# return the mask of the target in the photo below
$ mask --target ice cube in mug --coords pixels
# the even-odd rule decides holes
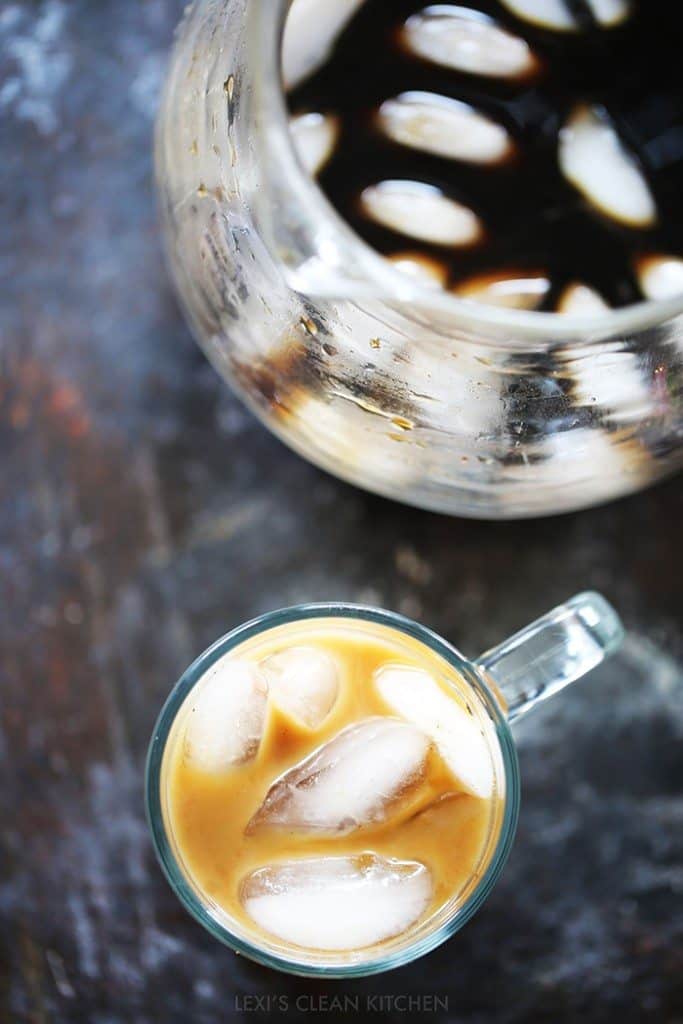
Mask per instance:
[[[417,861],[403,861],[368,853],[358,855],[310,858],[270,865],[256,870],[242,882],[240,895],[244,909],[258,926],[288,943],[321,950],[349,950],[362,948],[397,935],[414,925],[427,909],[432,897],[432,878],[425,865]]]
[[[415,788],[424,777],[430,741],[424,733],[413,725],[393,718],[373,717],[347,727],[275,781],[268,791],[262,804],[249,823],[246,831],[251,832],[262,826],[276,826],[296,829],[344,834],[387,819],[399,801]]]
[[[260,664],[268,683],[270,698],[272,702],[309,728],[317,728],[327,716],[335,702],[339,691],[338,671],[334,659],[327,652],[315,647],[293,646],[271,655]]]
[[[209,772],[221,772],[236,764],[252,759],[258,750],[265,718],[267,698],[267,682],[257,665],[234,658],[226,657],[216,663],[193,695],[184,740],[184,756],[192,765]]]
[[[421,669],[403,665],[385,665],[377,671],[375,680],[378,691],[391,710],[411,722],[432,739],[445,763],[462,786],[475,796],[486,798],[491,796],[494,784],[493,767],[486,740],[475,718],[464,709],[455,697],[449,696],[429,673]]]

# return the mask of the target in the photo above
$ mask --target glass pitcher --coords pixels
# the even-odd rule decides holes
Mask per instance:
[[[280,49],[288,0],[195,0],[184,16],[173,53],[157,127],[156,166],[167,251],[175,283],[194,333],[210,360],[270,430],[310,461],[359,486],[415,505],[468,517],[509,518],[570,511],[632,492],[673,472],[682,463],[683,295],[582,317],[497,308],[434,290],[400,272],[364,243],[334,210],[295,155],[280,75]]]

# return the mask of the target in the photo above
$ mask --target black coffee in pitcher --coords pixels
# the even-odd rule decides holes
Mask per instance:
[[[590,313],[683,291],[681,172],[682,144],[679,40],[672,21],[673,5],[665,0],[475,0],[461,4],[426,4],[415,0],[294,0],[285,31],[282,67],[299,155],[335,208],[364,240],[403,271],[464,297],[516,308],[579,313]]]

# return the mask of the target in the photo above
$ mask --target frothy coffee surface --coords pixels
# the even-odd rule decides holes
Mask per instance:
[[[495,734],[472,689],[439,656],[416,641],[386,627],[353,620],[307,620],[271,630],[243,644],[213,666],[188,696],[171,730],[162,772],[166,825],[181,866],[202,897],[236,932],[276,949],[306,949],[341,955],[401,937],[442,918],[469,894],[485,868],[500,829],[503,800]]]
[[[331,202],[362,238],[402,271],[473,300],[516,308],[584,314],[683,292],[683,214],[680,185],[683,150],[678,43],[671,4],[663,0],[475,0],[462,5],[432,4],[411,0],[294,0],[285,31],[282,65],[297,150]]]

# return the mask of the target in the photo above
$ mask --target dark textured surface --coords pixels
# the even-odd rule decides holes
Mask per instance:
[[[269,1019],[297,1019],[347,998],[345,1020],[357,1007],[380,1019],[409,1020],[407,995],[424,996],[417,1018],[428,1019],[435,998],[440,1021],[683,1021],[683,813],[680,483],[676,481],[613,506],[554,520],[498,525],[451,520],[374,499],[320,474],[273,440],[231,396],[195,348],[177,311],[161,263],[150,183],[150,125],[167,47],[182,4],[171,0],[53,2],[0,5],[0,130],[2,145],[0,441],[3,459],[0,529],[0,723],[0,1017],[3,1021],[172,1022]],[[519,730],[523,804],[517,842],[505,874],[486,907],[465,931],[424,961],[376,979],[326,984],[286,978],[241,960],[209,939],[176,902],[154,862],[142,811],[142,765],[153,720],[173,680],[206,644],[244,618],[285,603],[332,597],[376,602],[421,618],[473,655],[578,589],[601,588],[619,608],[632,634],[618,659],[523,723]]]

